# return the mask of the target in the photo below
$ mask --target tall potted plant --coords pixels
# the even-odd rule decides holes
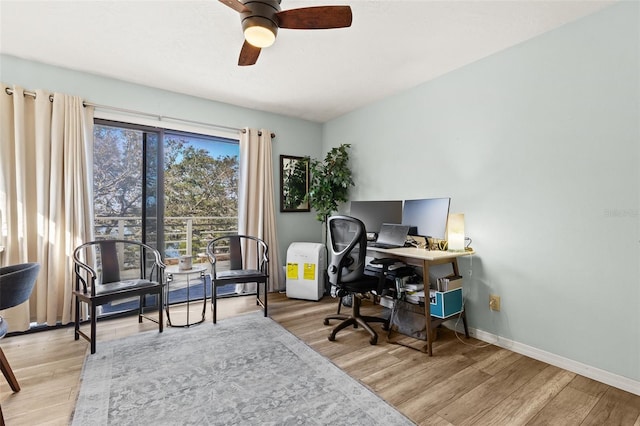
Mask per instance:
[[[349,152],[350,144],[343,144],[333,148],[325,156],[324,161],[309,158],[309,168],[311,176],[307,196],[305,197],[309,204],[316,212],[316,217],[323,225],[322,238],[326,248],[326,234],[327,230],[325,225],[329,216],[338,209],[338,204],[348,201],[348,194],[350,187],[354,185],[351,171],[349,167]],[[325,271],[324,277],[325,287],[325,294],[330,294],[330,285]],[[350,306],[350,302],[346,301],[346,306]]]
[[[332,148],[326,155],[323,161],[312,159],[309,160],[309,169],[311,175],[307,197],[311,207],[316,211],[316,219],[324,224],[332,213],[338,210],[339,203],[348,201],[348,194],[350,187],[354,185],[351,171],[349,167],[349,152],[350,144],[341,144],[340,146]]]

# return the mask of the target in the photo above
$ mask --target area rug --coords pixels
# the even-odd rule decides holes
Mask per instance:
[[[271,319],[265,318],[260,311],[223,320],[214,325],[209,321],[190,328],[168,328],[162,333],[151,331],[113,341],[98,342],[96,355],[87,355],[83,369],[81,385],[72,425],[368,425],[409,425],[413,423],[367,388],[349,376]]]

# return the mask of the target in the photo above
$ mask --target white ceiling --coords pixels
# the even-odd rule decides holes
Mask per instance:
[[[274,46],[263,50],[255,66],[237,67],[238,56],[243,40],[239,14],[216,0],[184,0],[162,1],[136,0],[72,0],[68,1],[0,0],[0,53],[236,105],[322,122],[405,89],[412,87],[608,6],[615,1],[575,0],[470,0],[417,1],[361,0],[283,0],[282,10],[308,6],[350,4],[354,13],[351,28],[327,30],[280,30]]]

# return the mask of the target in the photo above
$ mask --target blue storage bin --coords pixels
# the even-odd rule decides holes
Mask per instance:
[[[429,294],[435,296],[435,301],[431,298],[430,309],[431,315],[438,318],[445,318],[456,314],[462,312],[462,288],[458,288],[453,290],[442,292],[437,291]]]

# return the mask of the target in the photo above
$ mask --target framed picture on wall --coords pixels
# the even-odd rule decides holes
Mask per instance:
[[[309,187],[309,159],[304,157],[281,155],[280,158],[280,212],[310,212],[310,207],[309,202],[305,200]]]

